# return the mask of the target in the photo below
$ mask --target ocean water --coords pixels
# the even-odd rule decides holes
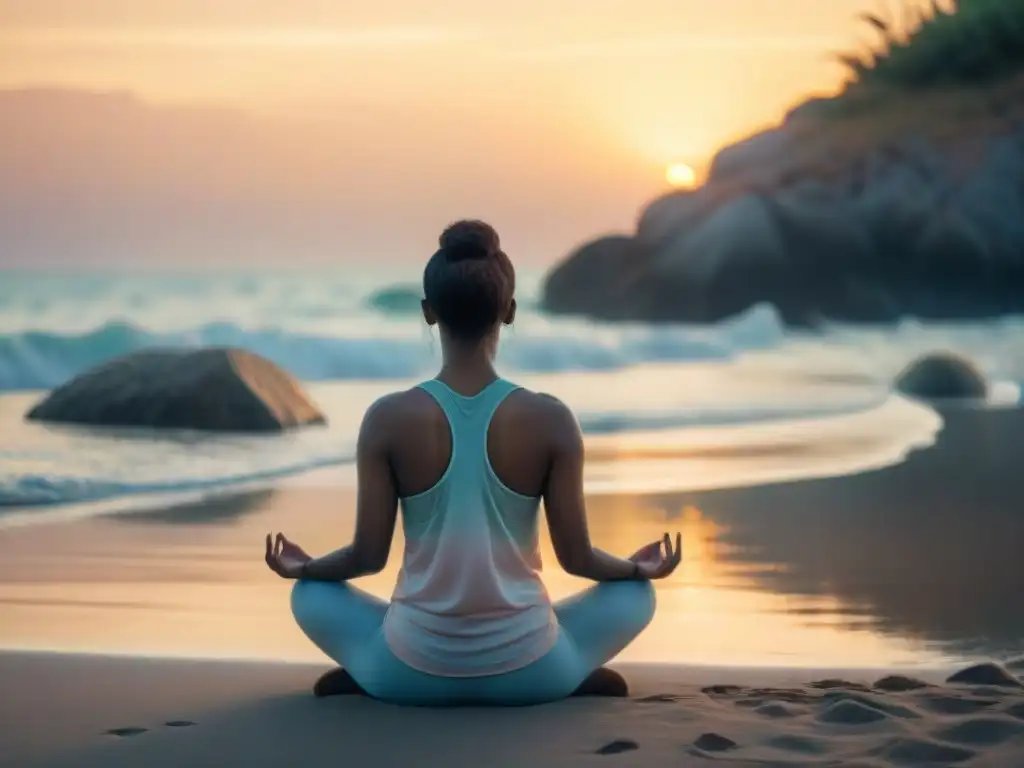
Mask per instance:
[[[90,515],[276,483],[351,484],[354,439],[363,410],[378,396],[435,374],[441,349],[418,315],[418,270],[412,267],[381,272],[238,272],[227,274],[4,273],[0,285],[0,524],[23,524],[77,515]],[[608,325],[546,315],[536,307],[540,274],[521,276],[519,321],[502,339],[499,362],[503,375],[561,397],[578,412],[590,453],[586,483],[591,494],[712,488],[847,473],[900,461],[910,450],[931,444],[943,423],[934,411],[891,392],[893,375],[918,354],[939,349],[969,355],[994,384],[993,405],[1017,402],[1024,375],[1024,322],[1017,319],[971,324],[928,325],[909,321],[894,329],[833,328],[813,334],[787,332],[769,306],[713,326]],[[266,356],[301,378],[329,418],[329,425],[281,436],[252,437],[100,431],[25,423],[24,413],[46,390],[107,359],[152,345],[172,346],[237,345]]]

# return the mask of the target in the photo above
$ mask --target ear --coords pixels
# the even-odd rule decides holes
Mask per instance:
[[[421,310],[425,321],[428,326],[432,327],[438,324],[437,317],[433,309],[427,301],[424,298],[421,302]]]
[[[514,323],[517,309],[517,303],[515,299],[512,299],[510,303],[509,308],[503,321],[504,325],[510,326]]]

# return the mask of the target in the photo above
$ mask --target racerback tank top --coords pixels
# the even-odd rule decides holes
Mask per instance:
[[[405,541],[403,563],[384,625],[384,638],[395,656],[411,667],[428,674],[449,677],[474,677],[498,674],[524,667],[547,653],[557,641],[558,627],[549,597],[539,575],[541,564],[538,542],[539,498],[525,496],[509,489],[494,473],[487,452],[488,427],[497,408],[518,386],[499,378],[473,397],[460,395],[436,379],[419,385],[441,406],[451,428],[451,457],[448,467],[437,484],[424,493],[400,499]]]

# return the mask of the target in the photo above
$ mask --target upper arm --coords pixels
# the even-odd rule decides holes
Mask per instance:
[[[551,410],[548,420],[550,439],[550,464],[543,494],[548,524],[556,556],[561,566],[570,573],[579,573],[592,558],[593,552],[587,523],[583,487],[584,446],[581,429],[570,409],[559,401],[549,398],[547,407]]]
[[[357,516],[353,548],[357,557],[368,569],[378,571],[386,565],[396,524],[398,496],[390,458],[391,437],[394,433],[394,403],[388,397],[375,402],[367,411],[361,426],[357,443]]]

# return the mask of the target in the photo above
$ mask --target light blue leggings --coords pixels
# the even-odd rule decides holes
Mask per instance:
[[[393,655],[385,641],[382,626],[388,604],[347,583],[299,581],[293,589],[291,603],[293,614],[300,628],[326,655],[343,667],[370,696],[386,702],[407,705],[434,706],[470,705],[511,706],[537,704],[567,698],[593,671],[610,661],[641,633],[654,616],[655,591],[649,582],[629,581],[600,583],[553,606],[561,629],[556,644],[546,655],[525,667],[504,674],[471,678],[455,678],[430,675],[409,667]]]

